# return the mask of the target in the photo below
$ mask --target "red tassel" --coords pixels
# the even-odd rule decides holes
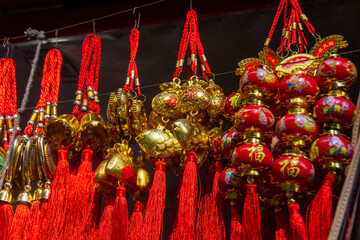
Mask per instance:
[[[278,240],[286,240],[287,238],[287,226],[286,219],[285,215],[283,211],[276,211],[275,214],[276,226],[275,239]]]
[[[230,205],[231,207],[231,223],[230,236],[230,240],[240,240],[242,231],[241,218],[240,209],[238,203],[234,201],[231,201]]]
[[[143,227],[144,235],[146,240],[157,240],[162,239],[163,229],[163,214],[165,207],[166,185],[166,178],[165,174],[166,166],[166,162],[158,161],[155,163],[156,169],[151,189],[149,191],[149,196],[144,213],[144,229]]]
[[[63,239],[63,235],[65,223],[65,205],[69,196],[67,191],[67,187],[69,175],[69,163],[67,159],[67,151],[64,146],[60,146],[58,153],[58,162],[55,173],[54,178],[50,186],[51,190],[47,204],[48,205],[46,208],[42,207],[41,212],[42,210],[43,220],[41,227],[41,235],[43,239]],[[46,209],[46,214],[44,212]]]
[[[208,168],[206,172],[205,179],[202,189],[202,197],[200,202],[200,206],[198,212],[196,230],[196,239],[200,240],[204,239],[208,236],[209,236],[208,232],[212,230],[208,228],[209,215],[211,199],[212,195],[212,190],[214,178],[214,170]]]
[[[331,226],[333,218],[332,199],[332,185],[335,180],[334,176],[327,174],[323,180],[323,184],[320,188],[312,201],[311,206],[309,213],[309,220],[308,231],[310,239],[321,240],[326,240],[330,231]]]
[[[40,210],[41,201],[39,200],[34,200],[32,203],[32,205],[30,211],[30,215],[29,219],[26,224],[24,235],[24,240],[37,240],[40,230],[41,211]]]
[[[308,240],[308,238],[305,226],[304,221],[299,211],[299,205],[296,203],[291,203],[288,207],[289,212],[290,224],[290,231],[292,238],[292,240]]]
[[[173,211],[173,215],[171,228],[171,232],[173,232],[175,227],[177,226],[177,222],[178,218],[177,218],[179,203],[180,197],[179,199],[180,193],[179,195],[181,187],[183,178],[179,178],[178,181],[176,193],[176,197],[175,204]]]
[[[261,240],[262,239],[261,230],[261,226],[260,205],[259,200],[257,192],[257,185],[253,184],[246,184],[246,194],[244,204],[243,216],[242,221],[242,225],[243,229],[242,234],[242,238],[245,239]]]
[[[141,240],[145,239],[142,231],[144,225],[143,219],[143,215],[144,203],[141,201],[136,200],[132,215],[130,219],[130,222],[128,230],[128,239],[131,240]]]
[[[196,213],[197,211],[196,204],[198,193],[198,174],[196,162],[197,162],[197,154],[193,151],[189,151],[187,154],[187,162],[185,166],[183,177],[182,185],[181,185],[179,202],[176,226],[169,239],[177,239],[181,240],[194,239],[195,235]]]
[[[10,236],[9,240],[21,240],[23,239],[24,231],[26,225],[26,221],[27,221],[29,217],[30,211],[28,206],[24,204],[18,204],[17,207],[12,223],[11,227]]]
[[[114,204],[115,200],[113,196],[107,195],[105,201],[105,206],[101,219],[101,221],[98,228],[95,233],[95,237],[93,238],[100,240],[109,240],[113,239],[113,235],[114,215]]]
[[[1,225],[0,230],[0,239],[9,239],[10,235],[11,225],[13,220],[14,214],[14,212],[11,205],[9,203],[5,202],[1,202],[0,205],[0,221]]]
[[[127,234],[129,222],[128,211],[126,195],[126,188],[122,185],[116,188],[116,198],[114,206],[114,240],[122,240],[127,239]]]
[[[92,162],[93,152],[90,146],[86,146],[82,154],[82,161],[79,167],[76,177],[72,178],[72,182],[69,181],[68,186],[68,193],[71,199],[66,206],[67,221],[65,228],[65,239],[69,238],[73,239],[84,238],[93,227],[91,226],[92,222],[93,205],[95,189],[94,186],[95,184],[94,175],[92,171]]]
[[[211,205],[213,209],[211,212],[216,213],[211,215],[212,219],[213,217],[212,224],[210,227],[213,226],[217,233],[218,239],[225,239],[225,234],[224,213],[224,200],[221,194],[220,189],[218,183],[219,176],[223,168],[223,163],[220,161],[216,161],[218,162],[215,162],[216,171],[214,176],[213,185],[212,196],[213,194],[213,202]]]

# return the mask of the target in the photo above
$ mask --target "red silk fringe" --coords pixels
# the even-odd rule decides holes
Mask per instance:
[[[40,231],[41,211],[40,207],[41,205],[41,201],[39,200],[34,200],[32,203],[30,211],[30,216],[27,222],[26,221],[26,225],[24,233],[24,240],[37,240]]]
[[[332,186],[335,180],[334,176],[327,174],[324,179],[322,185],[313,199],[311,205],[309,213],[309,222],[308,229],[309,239],[326,240],[330,231],[331,226],[333,218],[332,197]]]
[[[27,221],[29,217],[30,211],[28,206],[24,204],[18,204],[17,207],[12,223],[11,228],[9,240],[21,240],[23,239],[24,231],[26,225],[26,221]]]
[[[41,232],[40,237],[45,240],[50,239],[63,239],[63,235],[65,224],[66,211],[65,206],[69,197],[67,189],[69,174],[69,163],[67,159],[67,151],[64,146],[60,146],[58,153],[58,162],[55,173],[54,178],[51,184],[51,191],[45,209],[43,205],[41,210],[43,218],[41,226]]]
[[[9,239],[11,227],[14,215],[14,212],[11,205],[9,203],[5,202],[1,202],[0,205],[0,221],[1,225],[0,230],[0,239]]]
[[[287,240],[287,236],[288,232],[287,226],[286,219],[285,215],[283,211],[279,211],[275,212],[276,227],[275,238],[277,240]]]
[[[262,239],[261,230],[261,226],[260,205],[259,200],[257,192],[257,185],[253,184],[246,184],[246,194],[244,204],[243,216],[242,221],[242,225],[243,229],[242,234],[242,239],[247,239],[260,240]]]
[[[290,231],[292,238],[292,240],[308,240],[307,232],[305,226],[304,221],[300,213],[298,203],[291,203],[288,207],[289,212],[290,224]]]
[[[215,161],[216,171],[214,176],[212,193],[213,197],[212,204],[211,204],[213,211],[212,209],[213,214],[209,216],[212,218],[211,224],[215,228],[217,233],[218,239],[225,239],[225,235],[224,212],[224,199],[221,195],[220,189],[218,183],[219,176],[221,172],[223,167],[223,163],[221,161],[217,161],[216,163]]]
[[[232,202],[230,203],[231,209],[231,223],[230,236],[230,240],[240,240],[242,231],[241,218],[240,209],[238,203],[234,202]]]
[[[128,230],[128,239],[131,240],[141,240],[145,239],[143,235],[142,228],[144,227],[143,224],[144,224],[143,219],[143,215],[144,203],[141,201],[137,200],[135,203],[135,204],[132,215],[130,219],[130,222]]]
[[[105,201],[105,207],[102,215],[100,225],[99,223],[99,228],[95,231],[94,238],[94,239],[101,240],[109,240],[113,239],[113,235],[114,215],[114,206],[115,198],[109,195],[107,195]]]
[[[150,240],[157,240],[162,239],[163,229],[163,214],[165,207],[166,185],[166,177],[165,175],[166,163],[158,160],[155,164],[156,168],[153,181],[152,186],[149,192],[149,196],[144,213],[144,228],[143,228],[145,239]]]
[[[198,172],[196,163],[197,161],[197,154],[193,151],[189,151],[187,154],[187,161],[183,175],[183,179],[180,191],[180,196],[178,210],[176,225],[171,235],[170,239],[176,239],[181,240],[194,239],[195,235],[196,214],[197,208],[197,204],[196,204],[198,193]]]
[[[64,230],[65,239],[82,239],[88,234],[86,233],[93,230],[92,221],[93,205],[95,189],[94,186],[95,184],[94,175],[92,171],[92,162],[93,152],[90,146],[86,146],[82,154],[82,161],[80,164],[76,177],[69,178],[68,189],[68,193],[71,199],[66,206],[66,221],[65,232]]]
[[[126,195],[126,188],[122,185],[116,188],[116,197],[114,207],[114,240],[119,240],[117,239],[123,240],[127,239],[127,231],[129,223],[128,210]]]

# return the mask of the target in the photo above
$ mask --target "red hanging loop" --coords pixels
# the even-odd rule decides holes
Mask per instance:
[[[93,94],[97,93],[98,89],[99,75],[101,52],[101,41],[98,35],[94,34],[89,34],[84,40],[83,44],[82,53],[82,60],[79,74],[78,87],[76,92],[77,96],[82,96],[83,100],[82,108],[79,110],[81,104],[79,100],[75,100],[72,114],[80,119],[87,111],[96,113],[100,115],[100,108],[98,99],[97,99],[92,96],[88,96],[88,91],[92,92]]]
[[[43,115],[44,119],[40,119],[37,122],[37,130],[36,134],[42,134],[46,119],[50,118],[50,114],[45,114],[45,109],[47,104],[55,103],[56,104],[58,100],[58,96],[60,81],[60,77],[62,62],[62,56],[59,50],[53,49],[47,53],[44,64],[42,81],[41,85],[40,98],[34,111],[35,112],[39,112],[40,115]],[[33,128],[34,122],[30,119],[23,133],[29,136],[33,133]]]

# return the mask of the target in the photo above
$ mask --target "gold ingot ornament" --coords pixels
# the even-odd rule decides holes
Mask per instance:
[[[139,100],[140,99],[135,99],[133,102],[133,108],[132,106],[133,114],[133,119],[134,117],[133,123],[134,133],[135,135],[139,135],[142,132],[147,129],[147,118],[145,109],[143,101]]]
[[[126,178],[130,178],[134,176],[134,171],[133,154],[132,150],[129,146],[127,141],[123,139],[123,141],[124,142],[115,144],[113,148],[107,150],[108,152],[106,158],[108,162],[105,168],[105,173],[119,180],[120,181],[129,180]]]
[[[106,167],[109,161],[105,160],[103,161],[102,161],[98,167],[94,177],[96,182],[106,186],[112,187],[116,188],[118,185],[118,180],[110,175],[109,176],[106,172]]]

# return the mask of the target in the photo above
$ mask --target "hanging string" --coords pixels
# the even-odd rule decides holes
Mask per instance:
[[[87,24],[92,23],[95,21],[97,21],[105,19],[112,17],[129,12],[133,11],[134,9],[138,9],[146,7],[160,3],[166,1],[164,0],[159,0],[157,1],[156,1],[148,3],[132,8],[117,12],[106,15],[88,20],[81,22],[69,25],[51,30],[43,32],[45,34],[56,33],[56,31],[59,31],[67,29],[76,27]],[[0,41],[9,40],[14,40],[26,38],[29,36],[24,36],[6,37],[2,39],[0,39]]]
[[[42,42],[41,40],[45,38],[44,32],[43,31],[39,31],[37,36],[38,42],[33,61],[32,62],[30,74],[27,83],[24,96],[23,97],[20,108],[18,109],[14,126],[18,126],[18,125],[20,121],[20,116],[19,114],[23,112],[25,108],[28,101],[31,87],[33,83],[34,77],[35,72],[39,58]],[[5,162],[3,168],[4,169],[5,169],[11,164],[10,159],[10,155],[9,152],[6,156]],[[6,171],[2,171],[1,177],[0,180],[0,189],[4,188],[3,187],[5,176]],[[10,141],[10,145],[14,144],[15,138],[15,134],[13,134]]]

